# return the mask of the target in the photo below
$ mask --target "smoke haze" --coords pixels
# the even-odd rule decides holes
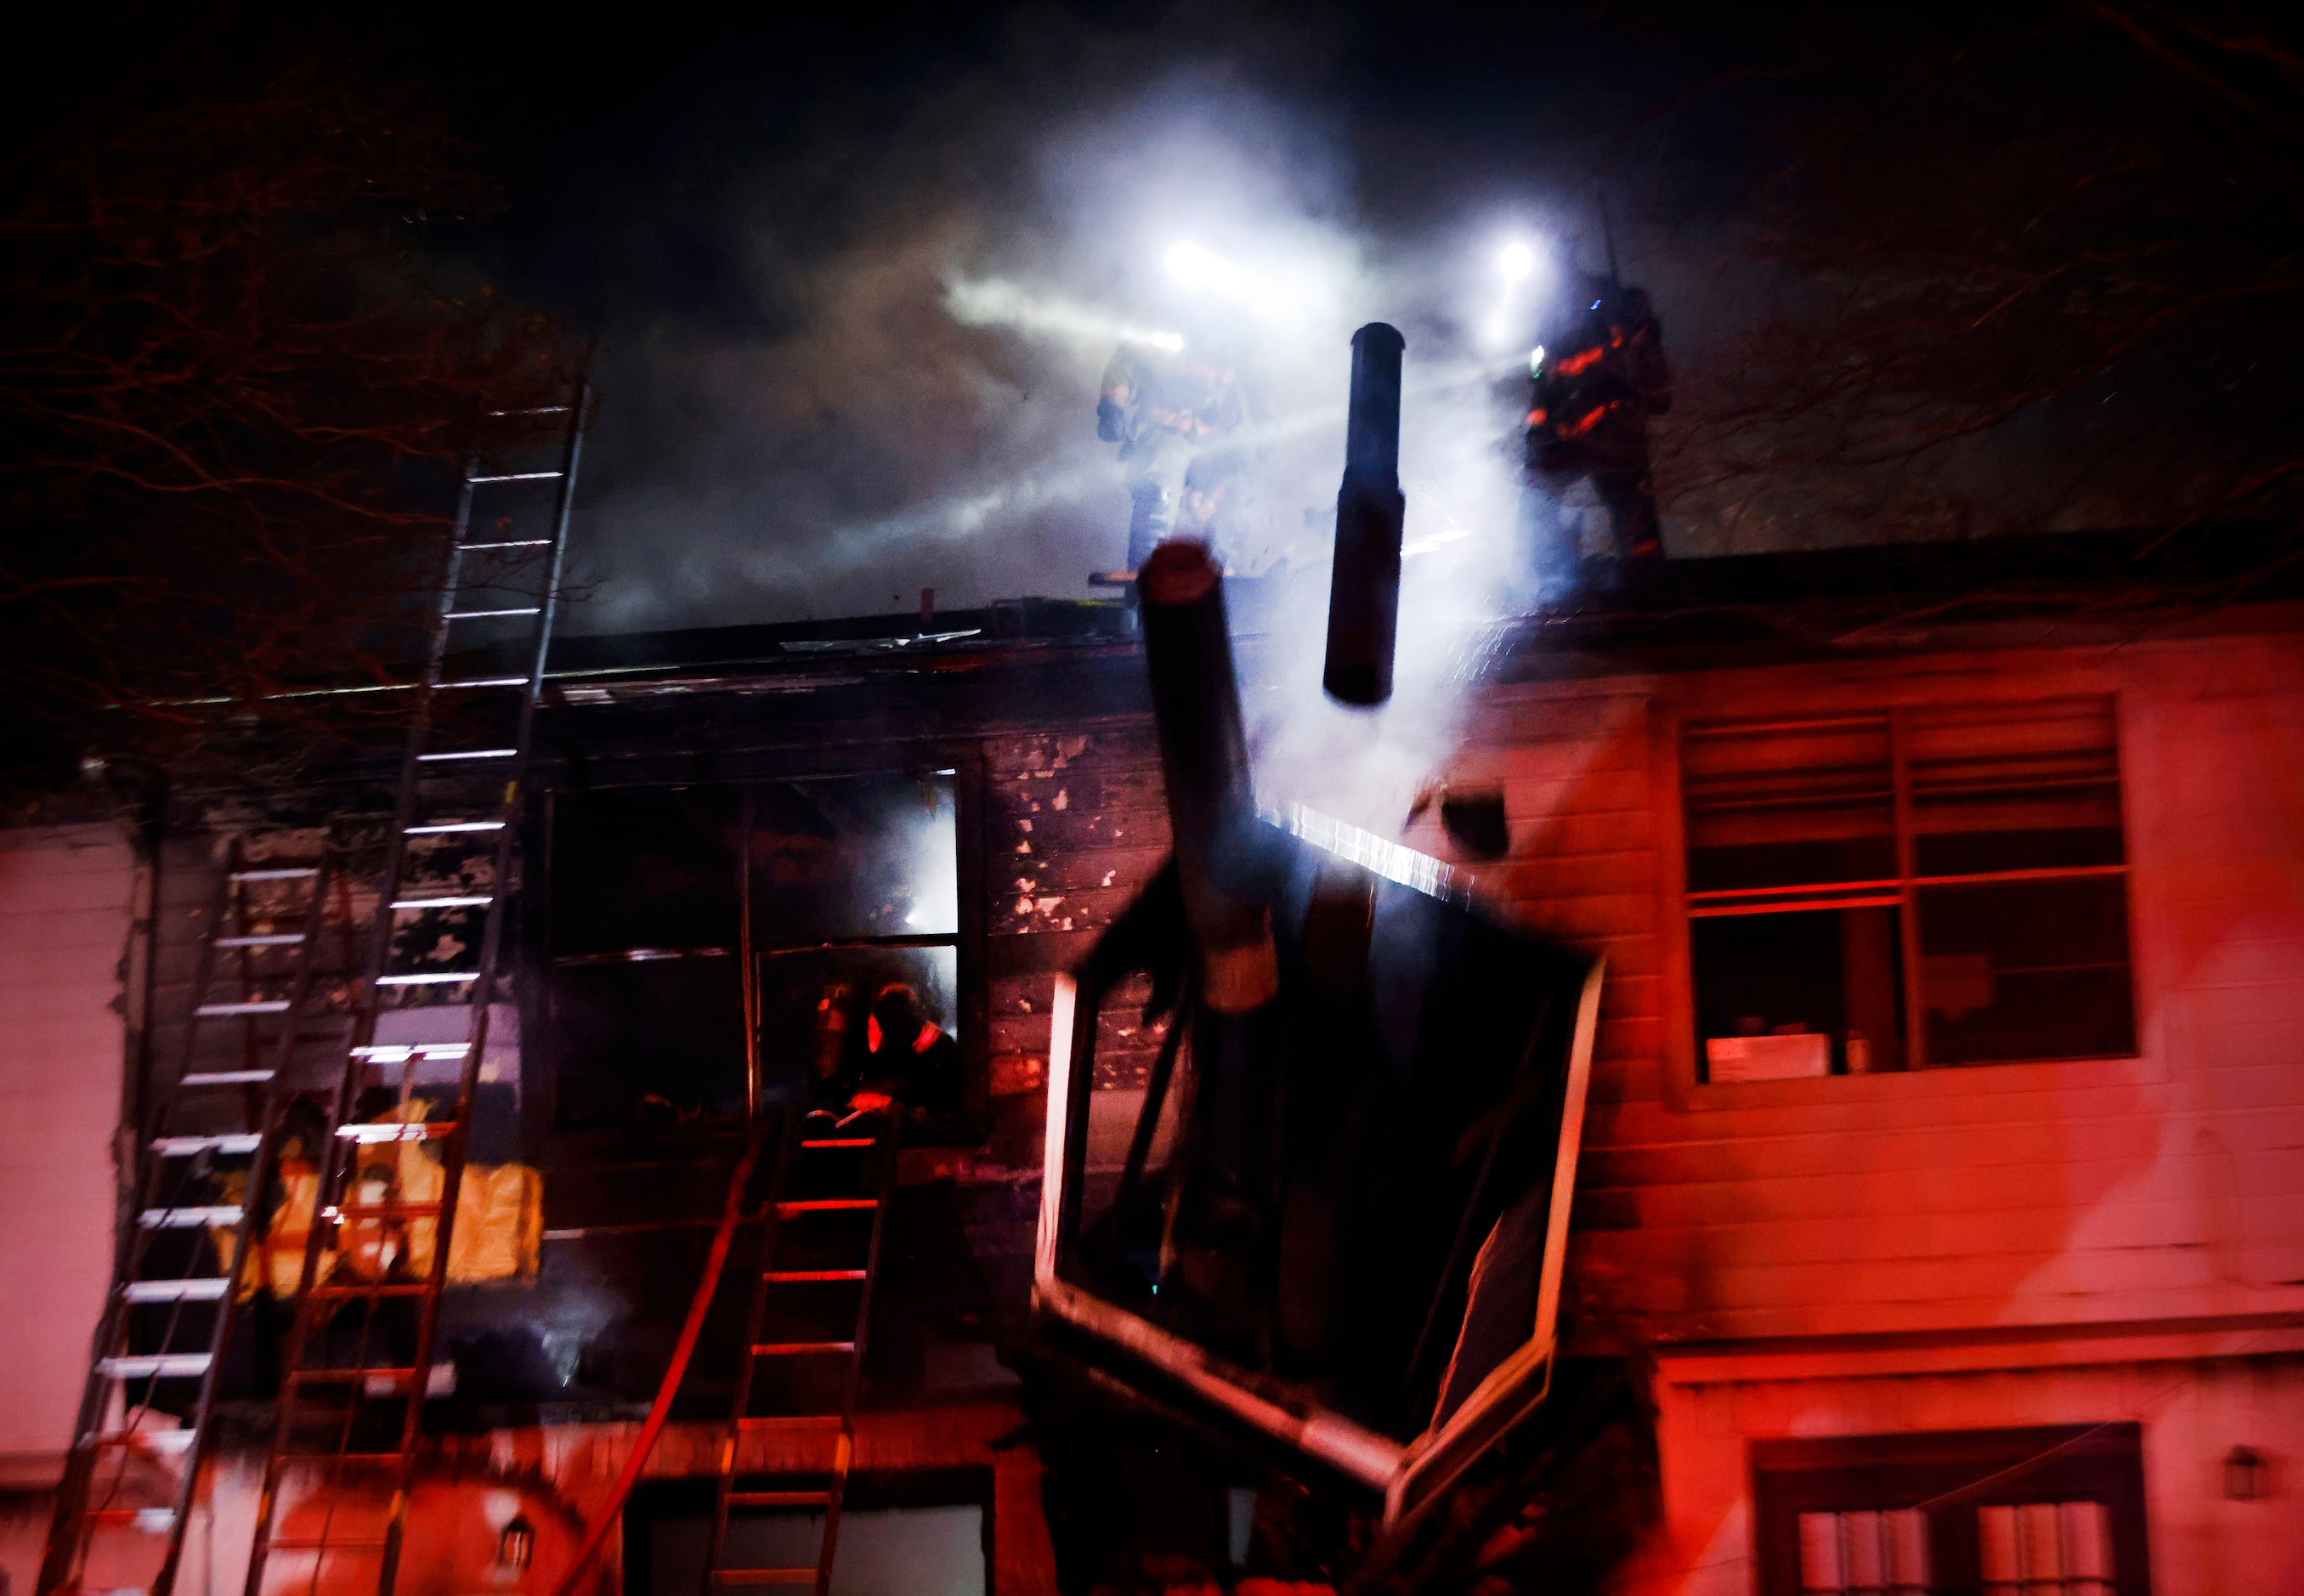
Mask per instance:
[[[1351,328],[1371,318],[1399,324],[1410,341],[1403,463],[1411,564],[1477,573],[1485,593],[1509,572],[1517,488],[1509,457],[1533,316],[1580,218],[1540,184],[1427,170],[1392,196],[1369,193],[1336,82],[1337,37],[1319,20],[1105,31],[1045,15],[1011,20],[986,61],[893,105],[829,92],[796,143],[765,152],[682,132],[624,225],[709,239],[716,264],[700,287],[654,254],[636,293],[604,292],[597,380],[603,396],[575,518],[575,558],[593,593],[570,619],[581,631],[627,631],[910,609],[925,586],[948,608],[1022,594],[1086,594],[1088,573],[1122,563],[1129,505],[1113,448],[1094,436],[1097,378],[1122,337],[1148,335],[1249,351],[1272,414],[1254,440],[1259,492],[1236,568],[1325,565],[1338,471]],[[1537,245],[1537,270],[1508,303],[1496,251],[1515,237]],[[1221,269],[1187,287],[1165,264],[1182,242]]]

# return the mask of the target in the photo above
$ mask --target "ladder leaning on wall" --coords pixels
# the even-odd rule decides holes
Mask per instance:
[[[590,389],[581,383],[569,404],[543,412],[564,417],[555,463],[530,471],[475,463],[466,471],[423,671],[401,758],[394,806],[332,1106],[326,1146],[282,1363],[244,1590],[260,1596],[270,1571],[283,1588],[391,1591],[398,1570],[425,1399],[436,1386],[435,1354],[470,1123],[498,981],[534,717],[552,633]],[[434,1023],[406,1025],[400,1040],[378,1040],[385,1016],[428,1007]],[[397,1157],[411,1143],[436,1145],[440,1159]],[[428,1083],[444,1100],[438,1119],[417,1089]],[[387,1092],[395,1107],[379,1115],[373,1099]]]
[[[502,948],[533,717],[552,632],[590,388],[580,382],[570,403],[528,413],[560,417],[555,460],[541,470],[467,466],[399,769],[394,812],[373,870],[342,846],[315,862],[246,861],[234,843],[202,931],[179,1065],[141,1131],[136,1210],[124,1232],[39,1576],[38,1594],[121,1586],[122,1570],[156,1571],[139,1589],[170,1596],[214,1426],[224,1358],[272,1188],[282,1215],[308,1213],[245,1585],[258,1596],[275,1559],[297,1564],[282,1585],[393,1588],[453,1242],[453,1227]],[[316,972],[331,884],[377,890],[347,1011],[325,1003]],[[374,1150],[429,1142],[442,1152],[421,1193],[369,1191]],[[324,1103],[292,1193],[275,1168],[289,1103]],[[428,1006],[454,1038],[378,1041],[382,1017]],[[445,1118],[433,1119],[416,1089],[451,1083]],[[281,1283],[278,1253],[267,1248],[266,1286]],[[380,1088],[396,1099],[396,1112],[370,1113]],[[170,1507],[138,1506],[165,1489]],[[470,675],[475,656],[499,662]]]
[[[331,862],[250,862],[234,841],[204,916],[176,1066],[140,1130],[135,1206],[122,1237],[38,1583],[39,1593],[81,1590],[93,1575],[109,1588],[123,1569],[158,1568],[148,1589],[165,1596],[175,1578],[203,1458],[208,1450],[224,1357],[255,1235],[257,1202],[268,1177],[280,1090],[330,1041],[342,1048],[341,1030],[313,1029],[307,1006],[325,920]],[[166,1507],[142,1505],[161,1493],[171,1498]]]
[[[804,1586],[827,1596],[854,1450],[855,1421],[875,1283],[895,1171],[899,1109],[862,1110],[838,1120],[827,1111],[788,1108],[769,1191],[729,1426],[722,1442],[707,1548],[706,1593],[747,1586]]]

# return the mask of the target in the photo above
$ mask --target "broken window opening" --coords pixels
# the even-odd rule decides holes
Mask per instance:
[[[551,968],[549,1010],[556,1064],[555,1123],[563,1129],[634,1124],[733,1122],[766,1108],[877,1086],[893,1090],[929,1119],[953,1119],[961,1112],[959,862],[953,769],[795,778],[740,785],[553,794],[546,947]]]

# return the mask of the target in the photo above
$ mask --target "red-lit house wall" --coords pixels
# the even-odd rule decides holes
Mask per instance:
[[[1949,652],[1756,670],[1687,671],[1502,688],[1376,721],[1286,726],[1258,739],[1258,791],[1306,803],[1474,871],[1481,894],[1609,959],[1569,1270],[1573,1349],[1656,1354],[1667,1524],[1639,1566],[1642,1589],[1749,1592],[1746,1442],[1754,1439],[2135,1420],[2143,1423],[2156,1591],[2304,1588],[2304,641],[2278,632],[2080,649]],[[2107,694],[2117,701],[2139,1045],[2138,1057],[1714,1086],[1697,1080],[1681,911],[1675,734],[1680,719],[1767,717]],[[1046,1043],[1044,974],[1159,856],[1070,862],[1071,835],[1108,802],[1142,835],[1164,837],[1153,751],[1143,728],[1108,728],[1087,739],[1021,738],[989,762],[1000,819],[989,830],[994,879],[995,1090],[1019,1122],[1031,1116]],[[1496,862],[1459,857],[1433,812],[1398,831],[1417,787],[1430,779],[1504,787],[1512,848]],[[2225,1502],[2218,1460],[2236,1443],[2270,1460],[2266,1500]]]
[[[1649,1589],[1752,1590],[1743,1557],[1746,1439],[2139,1418],[2143,1421],[2159,1592],[2303,1588],[2304,1346],[2304,647],[2291,635],[1704,673],[1504,691],[1481,707],[1444,775],[1504,783],[1514,830],[1511,858],[1480,873],[1536,924],[1606,951],[1611,960],[1569,1270],[1576,1339],[1591,1351],[1643,1346],[1661,1354],[1662,1452],[1671,1533],[1647,1565]],[[1694,1067],[1679,856],[1674,724],[1681,718],[1766,717],[2106,693],[2118,702],[2139,1044],[2136,1059],[1996,1066],[1738,1085],[1699,1085]],[[2271,1500],[2224,1503],[2217,1460],[2236,1443],[2270,1457]],[[1863,1374],[1800,1375],[1828,1348],[1868,1350]],[[1429,820],[1406,840],[1446,858],[1447,843]]]

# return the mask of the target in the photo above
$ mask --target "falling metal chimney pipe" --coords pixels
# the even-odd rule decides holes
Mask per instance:
[[[1342,702],[1367,708],[1383,704],[1392,694],[1397,626],[1404,500],[1397,480],[1404,337],[1389,324],[1370,323],[1354,334],[1345,466],[1339,496],[1324,681],[1326,692]]]
[[[1278,978],[1268,908],[1249,886],[1248,851],[1253,798],[1220,573],[1204,542],[1173,538],[1156,547],[1137,573],[1142,629],[1175,856],[1188,924],[1200,952],[1201,1000],[1217,1013],[1244,1014],[1260,1006],[1277,994]]]

